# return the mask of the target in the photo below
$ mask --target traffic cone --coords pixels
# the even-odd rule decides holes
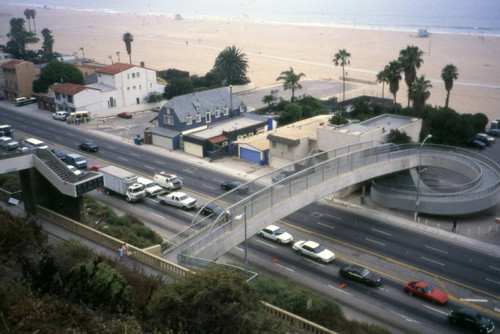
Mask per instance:
[[[342,285],[341,284],[339,288],[343,289],[344,287],[345,289],[346,285],[344,282]]]
[[[273,261],[273,263],[277,263],[279,261],[278,258],[274,258]]]

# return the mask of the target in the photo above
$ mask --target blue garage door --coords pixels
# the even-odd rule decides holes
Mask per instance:
[[[240,158],[244,160],[250,161],[256,163],[260,163],[261,158],[260,157],[260,153],[259,151],[255,151],[243,148],[241,148],[240,151]]]

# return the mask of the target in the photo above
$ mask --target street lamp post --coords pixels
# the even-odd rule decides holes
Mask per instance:
[[[244,239],[245,239],[244,243],[244,247],[245,275],[247,278],[248,274],[248,256],[247,233],[247,214],[246,210],[247,208],[245,205],[243,214],[239,215],[235,217],[236,220],[240,220],[240,219],[244,218]]]
[[[432,138],[432,134],[429,134],[422,142],[420,146],[419,154],[418,175],[417,182],[416,201],[415,217],[414,218],[415,222],[417,221],[418,215],[418,211],[420,202],[419,193],[420,182],[421,176],[420,177],[421,170],[421,166],[422,152],[423,146],[428,139]]]

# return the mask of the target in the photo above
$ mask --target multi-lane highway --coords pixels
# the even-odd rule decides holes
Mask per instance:
[[[334,263],[326,265],[313,262],[297,255],[290,247],[278,245],[255,236],[249,242],[250,264],[273,274],[285,276],[295,279],[333,298],[380,319],[386,319],[396,327],[428,333],[442,333],[459,331],[447,323],[446,315],[451,309],[464,305],[472,305],[500,324],[500,253],[487,253],[410,229],[340,209],[325,201],[312,204],[300,210],[278,223],[294,236],[295,241],[301,239],[318,241],[336,253],[337,258]],[[11,124],[16,132],[16,138],[34,136],[64,149],[77,151],[78,144],[86,140],[92,140],[100,145],[100,151],[95,154],[87,154],[88,158],[104,164],[113,164],[128,168],[144,175],[152,175],[155,171],[168,170],[183,178],[184,189],[203,203],[222,194],[219,183],[229,178],[216,170],[192,164],[90,132],[50,119],[46,114],[41,118],[18,109],[0,107],[0,123]],[[96,197],[112,206],[116,206],[123,211],[129,210],[149,222],[164,237],[169,237],[190,223],[194,213],[161,206],[155,200],[147,199],[143,203],[131,205],[116,197],[108,197],[99,192]],[[361,263],[382,275],[385,284],[377,288],[369,288],[349,281],[345,288],[340,288],[345,281],[338,276],[340,265],[350,262]],[[409,279],[425,280],[448,294],[450,298],[448,305],[437,306],[409,296],[403,292],[402,285]],[[230,253],[242,256],[241,245]]]

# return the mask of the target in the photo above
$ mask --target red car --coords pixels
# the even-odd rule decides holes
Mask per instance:
[[[434,288],[428,284],[422,281],[415,281],[411,280],[404,285],[404,291],[408,293],[410,296],[413,295],[429,301],[434,304],[441,304],[441,305],[446,303],[448,299],[447,295],[443,292]]]
[[[91,171],[98,172],[101,167],[102,169],[103,165],[99,164],[95,164],[97,165],[94,165],[89,168]]]
[[[133,116],[134,115],[130,112],[122,112],[118,114],[118,117],[127,119],[131,119]]]

